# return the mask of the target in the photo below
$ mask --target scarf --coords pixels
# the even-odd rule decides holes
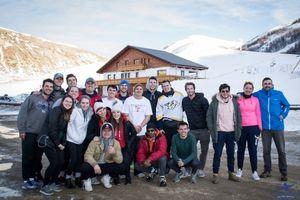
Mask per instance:
[[[153,136],[152,138],[147,136],[147,133],[145,136],[148,146],[148,153],[151,153],[149,154],[153,153],[156,139],[158,136],[159,138],[160,132],[156,130],[154,138]]]
[[[242,94],[244,98],[248,99],[249,98],[253,95],[252,94],[248,95],[247,95],[243,92]]]

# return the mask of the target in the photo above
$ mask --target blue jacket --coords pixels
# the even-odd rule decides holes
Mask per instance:
[[[284,130],[284,124],[283,120],[279,119],[281,114],[285,119],[287,117],[290,107],[289,103],[281,91],[276,91],[278,90],[271,89],[268,91],[262,89],[252,94],[255,96],[259,99],[261,111],[262,124],[263,130],[274,130],[279,131]]]

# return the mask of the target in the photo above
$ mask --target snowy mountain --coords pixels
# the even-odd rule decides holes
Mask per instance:
[[[272,29],[261,35],[259,35],[249,41],[242,46],[243,51],[244,50],[262,52],[278,52],[283,53],[300,54],[300,18],[288,25],[276,27]]]
[[[18,33],[14,31],[2,28],[0,28],[0,83],[18,80],[27,80],[47,73],[61,70],[76,66],[81,66],[93,63],[105,61],[103,60],[105,59],[91,52],[72,46],[64,44],[56,43],[26,34]]]
[[[275,88],[284,92],[290,102],[294,104],[300,104],[300,93],[297,91],[300,84],[300,56],[293,54],[271,53],[244,51],[234,50],[226,46],[224,48],[224,41],[215,39],[211,41],[221,41],[221,43],[207,43],[205,39],[202,43],[199,39],[203,36],[192,36],[174,43],[165,48],[165,50],[208,67],[206,74],[207,79],[192,80],[196,85],[197,91],[205,92],[204,93],[209,100],[212,95],[216,93],[220,84],[227,83],[232,86],[232,92],[235,93],[241,91],[245,81],[252,81],[255,86],[255,90],[261,89],[261,80],[267,76],[272,78],[274,82]],[[184,83],[191,80],[179,80],[172,83],[173,87],[185,94],[184,87]],[[232,44],[230,41],[226,44]],[[210,50],[214,48],[214,52]]]

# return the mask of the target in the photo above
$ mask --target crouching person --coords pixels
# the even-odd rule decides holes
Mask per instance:
[[[147,172],[146,181],[152,181],[157,172],[159,173],[160,177],[160,186],[163,187],[167,186],[166,177],[165,178],[166,173],[167,161],[168,154],[167,153],[167,144],[165,136],[158,130],[155,124],[149,123],[146,128],[146,134],[141,140],[139,144],[137,155],[137,159],[136,170],[143,172]]]
[[[102,126],[100,132],[100,137],[95,137],[90,143],[84,156],[84,162],[82,166],[82,177],[84,184],[84,189],[87,191],[92,191],[91,178],[98,176],[102,176],[101,181],[105,188],[111,188],[112,186],[110,183],[110,177],[115,178],[125,170],[123,164],[122,165],[123,159],[120,144],[115,138],[113,126],[109,123],[105,122]]]
[[[172,159],[169,161],[168,166],[176,172],[176,175],[174,179],[174,182],[179,182],[181,178],[180,176],[181,174],[181,170],[184,168],[192,168],[191,184],[192,183],[196,183],[197,171],[201,167],[200,162],[197,157],[197,152],[196,139],[193,135],[189,133],[189,128],[187,123],[185,122],[180,122],[178,126],[178,134],[174,135],[172,141],[171,149],[171,153]]]

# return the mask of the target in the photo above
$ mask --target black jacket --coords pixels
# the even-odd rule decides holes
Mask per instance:
[[[59,144],[61,144],[65,146],[66,142],[66,135],[68,122],[64,120],[64,108],[60,107],[62,106],[58,106],[54,108],[50,111],[50,112],[46,119],[41,132],[42,134],[46,134],[50,137],[51,141],[55,144],[56,148]]]
[[[154,94],[154,99],[152,96],[151,98],[152,94],[149,90],[145,90],[147,91],[144,91],[143,96],[149,100],[151,104],[152,112],[154,114],[152,114],[149,122],[155,123],[156,125],[156,108],[158,100],[159,97],[162,96],[162,93],[158,91],[155,91]]]
[[[184,97],[182,103],[183,111],[187,112],[186,113],[190,129],[192,130],[197,129],[203,129],[207,128],[206,118],[206,114],[209,106],[208,100],[205,98],[203,93],[196,93],[195,97],[192,100],[188,97]]]

